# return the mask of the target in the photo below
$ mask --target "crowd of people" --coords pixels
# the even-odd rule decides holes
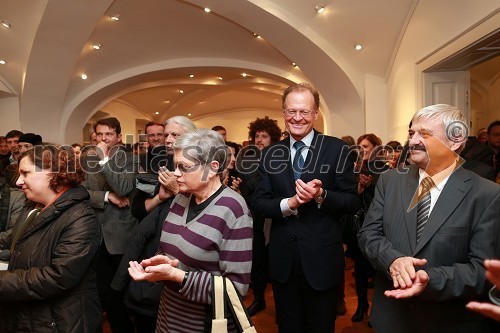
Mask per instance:
[[[376,332],[493,332],[499,328],[500,310],[498,303],[500,241],[500,176],[500,121],[495,121],[469,138],[465,117],[457,108],[442,104],[428,106],[416,112],[410,122],[407,142],[383,142],[376,134],[368,133],[357,138],[328,136],[313,129],[321,107],[319,93],[312,85],[302,83],[289,86],[282,94],[283,130],[270,117],[258,118],[249,124],[248,141],[240,144],[227,140],[227,130],[218,124],[211,129],[198,129],[187,117],[175,116],[162,123],[146,123],[143,138],[131,147],[123,145],[120,120],[112,117],[97,120],[88,145],[60,145],[44,142],[40,135],[12,130],[0,139],[0,261],[8,262],[8,269],[0,272],[0,332],[101,332],[104,312],[113,332],[206,332],[211,313],[211,275],[221,275],[230,279],[243,298],[250,287],[254,298],[246,312],[253,317],[266,308],[265,289],[271,283],[279,332],[334,333],[336,317],[346,313],[344,294],[344,267],[346,254],[354,259],[354,274],[358,304],[351,320],[358,323],[367,317]],[[237,332],[237,325],[229,318],[229,332]],[[371,282],[374,286],[373,300],[367,296]]]

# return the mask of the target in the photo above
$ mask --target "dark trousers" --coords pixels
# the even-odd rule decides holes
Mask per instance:
[[[260,218],[254,218],[254,231],[253,246],[252,259],[251,282],[251,286],[255,299],[260,301],[264,299],[264,294],[268,279],[268,249],[265,244],[265,238],[263,229],[264,227],[264,219]]]
[[[128,310],[123,301],[124,292],[113,290],[111,287],[112,280],[116,272],[122,257],[122,255],[113,255],[108,252],[103,240],[100,248],[97,269],[97,285],[103,309],[106,313],[111,329],[113,333],[134,333],[133,323],[130,319]]]
[[[139,333],[155,333],[156,324],[157,318],[156,316],[147,316],[134,311],[132,311],[131,314],[134,320],[135,324],[136,332]]]
[[[301,266],[297,248],[296,247],[293,254],[294,260],[293,267],[288,280],[284,283],[272,281],[273,290],[277,315],[277,319],[279,328],[279,333],[334,333],[338,292],[338,286],[325,290],[318,291],[312,288],[307,281]]]

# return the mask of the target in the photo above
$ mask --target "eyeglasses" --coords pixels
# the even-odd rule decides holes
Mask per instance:
[[[178,170],[182,173],[186,173],[191,172],[192,169],[199,165],[202,165],[202,163],[199,163],[189,166],[182,164],[178,163],[180,164],[175,164],[175,170],[180,169]]]
[[[310,110],[305,110],[307,109],[302,110],[286,109],[288,110],[283,110],[284,114],[289,117],[295,117],[297,113],[299,113],[301,117],[309,117],[315,110],[314,111]]]

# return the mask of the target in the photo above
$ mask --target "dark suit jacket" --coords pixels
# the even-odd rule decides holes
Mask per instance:
[[[370,321],[377,332],[489,332],[488,323],[483,317],[465,309],[465,302],[483,297],[488,288],[483,265],[484,259],[498,257],[498,249],[500,205],[500,186],[460,167],[450,176],[431,213],[420,240],[416,243],[416,229],[417,211],[416,207],[409,211],[410,204],[418,186],[418,167],[411,166],[406,174],[398,170],[391,170],[381,175],[377,184],[376,193],[358,236],[360,248],[378,271],[373,298],[373,305]],[[383,291],[393,288],[388,272],[390,265],[397,257],[408,256],[427,259],[428,263],[423,268],[431,278],[425,291],[419,296],[404,300],[397,300],[385,297]]]
[[[344,263],[342,241],[339,218],[343,213],[355,212],[360,206],[356,191],[357,184],[353,171],[354,157],[348,155],[348,146],[339,139],[322,135],[316,132],[306,160],[301,178],[305,183],[315,178],[323,181],[323,187],[327,192],[327,196],[320,209],[314,200],[298,207],[298,215],[283,217],[280,207],[280,200],[296,195],[295,185],[290,157],[290,139],[286,139],[264,150],[255,187],[253,207],[256,214],[273,219],[269,247],[269,255],[270,277],[279,282],[286,282],[292,269],[293,257],[293,242],[297,242],[302,267],[309,285],[316,290],[325,290],[335,286],[343,279]],[[343,170],[337,173],[337,169]]]
[[[102,167],[97,164],[98,160],[96,156],[86,156],[84,162],[87,170],[86,179],[83,184],[87,189],[90,195],[89,205],[95,210],[97,217],[102,229],[103,238],[107,249],[110,254],[122,254],[124,253],[133,234],[134,229],[138,223],[137,219],[133,217],[129,207],[120,208],[110,203],[105,203],[104,198],[107,191],[113,192],[120,196],[128,196],[131,202],[132,200],[131,195],[135,187],[135,175],[137,166],[132,154],[120,148]]]

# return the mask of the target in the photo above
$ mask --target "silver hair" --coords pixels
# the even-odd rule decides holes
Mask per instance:
[[[204,164],[208,164],[213,161],[217,161],[219,164],[219,168],[217,172],[220,173],[226,168],[226,161],[228,158],[228,150],[222,137],[218,132],[207,129],[196,129],[179,137],[173,144],[173,148],[176,152],[182,150],[184,157],[192,161]]]
[[[173,123],[177,124],[182,127],[185,133],[187,133],[196,130],[196,126],[195,125],[189,118],[182,116],[175,116],[166,120],[164,124],[167,125]]]
[[[469,130],[466,117],[462,111],[456,107],[446,104],[435,104],[423,108],[417,111],[412,118],[412,122],[414,122],[418,119],[428,119],[442,122],[442,125],[448,140],[455,142],[461,142],[463,147],[468,136]]]

